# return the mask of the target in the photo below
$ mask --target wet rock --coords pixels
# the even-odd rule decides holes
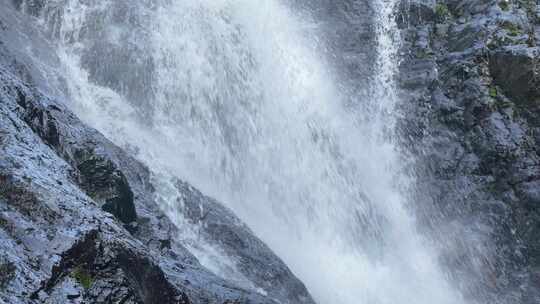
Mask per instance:
[[[70,248],[62,254],[60,262],[53,268],[51,277],[43,283],[41,288],[34,292],[33,298],[38,299],[42,290],[47,294],[53,294],[55,290],[63,281],[73,279],[84,292],[85,300],[95,302],[99,301],[110,303],[130,300],[136,303],[168,303],[187,304],[191,303],[187,295],[177,290],[166,278],[162,271],[151,258],[121,240],[103,240],[97,230],[91,230]],[[80,296],[79,292],[71,292],[67,291],[66,297],[76,298]]]
[[[397,10],[396,19],[399,28],[403,29],[405,28],[414,27],[435,21],[437,17],[437,14],[434,6],[429,4],[425,3],[410,1],[401,1]]]
[[[83,151],[79,150],[75,155],[77,162],[77,166],[81,179],[81,187],[93,198],[98,201],[103,201],[102,209],[112,214],[121,221],[127,224],[136,220],[137,216],[134,203],[133,193],[130,188],[127,180],[121,171],[119,171],[111,161],[98,156],[92,151]]]
[[[523,201],[527,209],[534,211],[540,211],[540,180],[531,181],[517,185],[517,191],[518,195]]]
[[[526,46],[518,45],[503,48],[492,53],[490,57],[490,70],[494,78],[495,83],[502,88],[507,93],[509,97],[518,102],[519,105],[539,105],[540,95],[540,49],[536,47],[532,48]]]
[[[399,79],[403,92],[402,121],[403,145],[410,154],[412,174],[417,177],[417,192],[411,196],[422,207],[418,212],[423,225],[430,226],[435,239],[446,239],[442,256],[457,285],[464,280],[475,282],[461,288],[466,297],[489,303],[537,303],[540,299],[534,278],[540,262],[537,258],[540,246],[535,236],[539,233],[540,216],[536,211],[539,164],[538,141],[536,131],[539,125],[537,69],[537,46],[531,33],[536,21],[528,1],[448,0],[435,3],[435,12],[447,9],[447,17],[419,23],[411,23],[402,30],[403,48]],[[474,263],[475,257],[490,252],[491,265]],[[432,73],[410,73],[419,66]],[[424,5],[426,1],[402,1],[418,3]],[[430,35],[425,35],[426,27]]]
[[[17,97],[17,103],[22,109],[22,118],[42,140],[58,153],[64,156],[76,169],[77,180],[86,193],[95,200],[101,203],[104,210],[114,215],[121,221],[127,224],[136,220],[137,216],[133,200],[133,194],[125,176],[107,156],[95,151],[97,144],[83,138],[76,139],[73,132],[68,131],[74,128],[68,124],[74,120],[56,105],[42,106],[37,100],[46,98],[42,95],[30,89],[15,88],[14,91]]]
[[[194,223],[200,225],[202,237],[220,245],[227,255],[233,257],[237,261],[236,265],[244,276],[256,285],[266,291],[270,297],[292,303],[314,303],[303,284],[297,279],[283,262],[261,241],[254,236],[252,231],[235,216],[232,211],[222,205],[215,200],[202,194],[202,193],[185,182],[177,181],[177,188],[183,196],[182,213]]]

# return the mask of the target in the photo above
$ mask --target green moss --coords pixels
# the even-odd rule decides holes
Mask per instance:
[[[443,3],[437,3],[435,7],[435,12],[438,20],[440,21],[444,21],[450,18],[451,16],[451,14],[449,10],[447,5]]]
[[[89,272],[80,267],[76,267],[71,274],[72,277],[86,289],[89,289],[92,285],[94,281],[94,279]]]
[[[508,22],[506,22],[502,24],[502,28],[506,30],[509,36],[516,37],[514,36],[518,36],[523,33],[522,32],[520,28],[520,27],[515,24]]]
[[[422,50],[417,51],[415,55],[416,55],[416,58],[421,59],[426,59],[430,57],[430,56],[434,54],[425,50],[421,49]]]
[[[496,87],[490,87],[489,89],[489,93],[490,97],[495,98],[498,96],[498,91]]]
[[[508,11],[510,7],[510,4],[508,0],[503,0],[498,3],[498,4],[501,9],[501,10],[506,11]]]

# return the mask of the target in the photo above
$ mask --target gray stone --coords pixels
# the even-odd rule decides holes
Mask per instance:
[[[536,47],[529,47],[520,45],[509,46],[497,51],[493,52],[490,57],[490,70],[494,78],[495,83],[501,87],[508,95],[520,104],[526,105],[540,104],[540,48]]]

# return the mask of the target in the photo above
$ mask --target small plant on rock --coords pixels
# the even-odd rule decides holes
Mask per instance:
[[[519,26],[515,24],[508,22],[506,22],[502,24],[502,28],[506,30],[509,36],[516,37],[523,33],[522,32]]]
[[[498,96],[498,91],[496,87],[490,87],[489,89],[489,93],[490,97],[495,98]]]
[[[501,0],[498,4],[501,9],[501,10],[506,11],[508,11],[510,7],[510,4],[508,0]]]
[[[450,19],[451,15],[450,10],[449,10],[447,5],[443,3],[437,3],[435,7],[435,11],[437,18],[440,22],[443,22],[449,19]]]
[[[73,271],[71,275],[78,283],[82,285],[84,289],[89,289],[92,285],[94,281],[94,278],[85,270],[81,267],[76,267]]]

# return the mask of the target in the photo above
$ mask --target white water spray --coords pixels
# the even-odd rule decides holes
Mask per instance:
[[[370,99],[358,101],[362,105],[354,111],[345,107],[342,95],[324,57],[316,23],[300,19],[278,0],[234,0],[140,1],[126,2],[140,32],[132,36],[133,27],[118,22],[113,6],[124,2],[68,0],[64,5],[63,16],[46,18],[60,38],[59,52],[64,62],[74,109],[83,119],[118,144],[131,150],[151,168],[160,204],[184,233],[181,238],[206,267],[223,276],[233,276],[238,283],[250,289],[250,284],[234,268],[234,258],[226,259],[215,245],[198,242],[195,231],[177,210],[178,193],[171,184],[174,177],[181,177],[229,206],[278,254],[304,283],[320,304],[397,303],[455,304],[464,302],[448,283],[436,260],[437,254],[428,248],[415,230],[415,223],[399,190],[406,179],[400,176],[399,156],[391,136],[394,127],[397,90],[393,77],[397,70],[395,28],[392,16],[394,0],[373,0],[377,8],[377,72],[372,81]],[[120,84],[97,80],[92,65],[92,44],[96,38],[88,33],[89,29],[100,32],[99,39],[126,52],[136,64],[151,59],[144,84],[147,95],[135,104],[126,92],[140,89],[125,82]],[[135,80],[144,77],[134,73]]]

